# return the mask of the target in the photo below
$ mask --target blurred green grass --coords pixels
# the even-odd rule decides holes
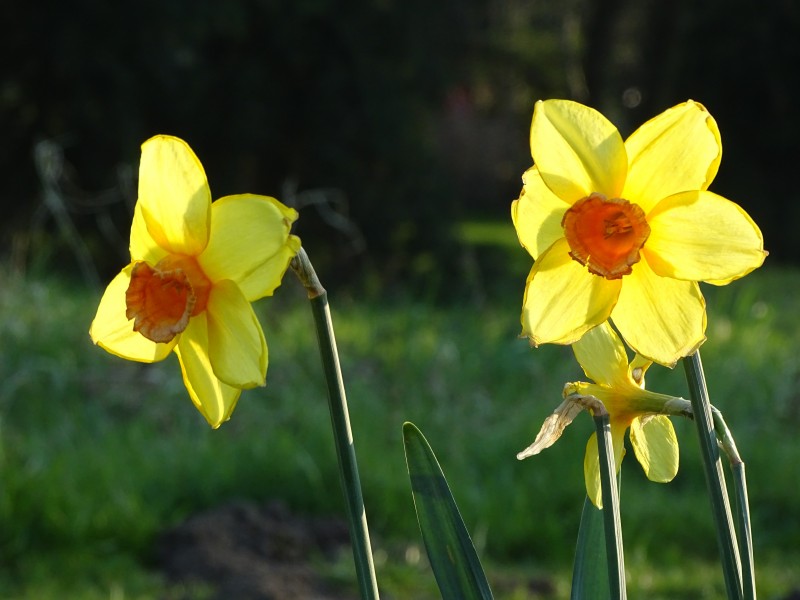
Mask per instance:
[[[212,432],[188,400],[174,356],[156,366],[128,363],[92,346],[87,331],[101,292],[52,278],[25,279],[2,270],[0,293],[0,596],[6,598],[169,598],[163,582],[150,569],[155,535],[194,512],[235,498],[282,499],[299,513],[343,514],[325,394],[309,308],[297,283],[288,279],[275,298],[256,304],[271,349],[267,388],[244,392],[231,422]],[[413,581],[422,578],[430,589],[431,576],[402,550],[418,544],[419,537],[405,469],[400,426],[408,419],[420,427],[435,450],[494,582],[507,598],[538,597],[516,582],[532,575],[556,574],[555,597],[565,597],[583,495],[582,459],[591,419],[578,418],[554,448],[520,463],[514,455],[532,441],[542,421],[558,403],[563,382],[583,378],[568,348],[531,348],[517,337],[524,269],[516,287],[488,286],[481,293],[436,306],[409,293],[390,299],[342,293],[331,298],[368,516],[379,560],[379,579],[398,597],[427,597]],[[797,496],[800,412],[800,314],[796,311],[800,271],[763,269],[725,288],[703,287],[709,306],[708,341],[702,349],[712,400],[724,413],[748,467],[756,560],[762,597],[779,599],[800,586],[800,523]],[[622,505],[631,594],[651,598],[715,598],[722,594],[716,547],[692,423],[676,422],[682,453],[679,476],[669,485],[647,483],[631,453],[623,468]],[[686,397],[681,366],[673,371],[654,367],[648,374],[648,388]],[[347,559],[328,575],[347,580]]]

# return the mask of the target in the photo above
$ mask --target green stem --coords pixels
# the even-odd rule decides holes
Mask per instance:
[[[719,451],[712,421],[712,413],[699,352],[694,353],[683,359],[695,422],[697,427],[700,448],[712,510],[712,514],[715,521],[718,544],[720,549],[724,579],[729,600],[740,600],[742,596],[741,567],[737,544]]]
[[[596,427],[600,470],[601,487],[603,503],[603,510],[610,594],[612,599],[626,600],[626,589],[623,544],[619,508],[619,494],[617,485],[615,461],[613,451],[613,443],[611,435],[609,415],[602,403],[598,400],[591,408]]]
[[[732,466],[737,504],[737,521],[740,540],[740,553],[742,558],[743,584],[743,600],[756,600],[756,592],[752,540],[748,498],[744,463],[741,462]]]
[[[349,417],[345,391],[326,292],[322,286],[305,251],[301,248],[297,255],[291,262],[291,266],[306,289],[313,313],[328,392],[332,426],[340,473],[340,477],[346,502],[347,514],[356,570],[356,575],[362,599],[367,600],[379,598],[369,535]]]
[[[739,550],[742,562],[743,586],[743,596],[745,600],[756,600],[756,591],[751,528],[745,470],[745,465],[739,454],[733,438],[721,413],[712,406],[712,414],[716,436],[720,446],[728,458],[734,478],[734,488],[736,503],[736,521],[739,543]]]

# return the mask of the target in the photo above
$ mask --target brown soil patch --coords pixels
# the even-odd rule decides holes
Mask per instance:
[[[320,576],[314,566],[326,561],[333,561],[339,551],[350,552],[347,524],[341,519],[300,517],[292,514],[285,505],[277,502],[261,505],[245,502],[236,502],[195,515],[162,535],[157,541],[156,558],[159,567],[171,583],[189,590],[199,586],[211,590],[209,600],[342,600],[358,597],[356,592],[338,589]]]

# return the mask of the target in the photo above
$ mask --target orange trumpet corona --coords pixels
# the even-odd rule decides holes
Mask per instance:
[[[185,256],[169,255],[160,261],[154,268],[143,262],[137,262],[132,269],[130,284],[126,292],[126,318],[135,320],[133,329],[152,341],[159,343],[166,343],[185,330],[191,317],[206,310],[211,283],[193,258]]]
[[[586,266],[590,272],[610,280],[618,279],[632,272],[632,265],[640,261],[640,251],[650,234],[650,228],[646,220],[644,212],[639,206],[621,198],[608,199],[601,194],[595,193],[574,203],[565,213],[561,223],[571,250],[569,255],[578,262]]]

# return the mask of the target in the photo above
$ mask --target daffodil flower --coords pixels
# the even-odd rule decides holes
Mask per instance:
[[[160,135],[143,143],[139,175],[138,200],[135,207],[130,240],[131,262],[108,284],[89,332],[93,341],[107,351],[125,359],[149,363],[162,360],[174,351],[180,362],[183,379],[193,403],[215,429],[230,417],[242,390],[265,384],[268,355],[264,334],[251,305],[253,301],[272,294],[279,285],[289,263],[300,247],[300,239],[289,233],[298,213],[273,198],[248,194],[222,197],[213,203],[203,167],[189,146],[178,138]]]
[[[687,400],[649,391],[644,388],[644,376],[651,362],[639,355],[629,364],[624,345],[608,323],[604,322],[584,335],[573,347],[573,351],[584,372],[595,383],[579,382],[565,384],[563,392],[564,401],[545,421],[533,444],[518,454],[518,460],[537,454],[555,443],[577,414],[589,406],[588,398],[596,398],[602,402],[609,414],[616,468],[618,471],[625,453],[624,444],[625,433],[630,427],[630,437],[634,452],[648,479],[657,482],[670,482],[678,471],[679,449],[672,423],[666,415],[691,416],[691,403]],[[594,432],[587,443],[584,464],[585,483],[588,496],[598,508],[602,507],[597,438]]]
[[[512,217],[520,241],[535,260],[526,285],[522,315],[523,334],[535,345],[546,343],[572,344],[589,330],[610,318],[628,345],[638,353],[668,367],[698,348],[705,341],[706,311],[698,281],[723,285],[748,273],[762,264],[766,254],[760,229],[740,206],[707,190],[721,162],[721,140],[715,121],[701,104],[691,101],[675,106],[644,124],[624,142],[616,128],[597,111],[572,101],[552,100],[536,102],[530,136],[534,166],[524,174],[522,195],[512,205]]]

